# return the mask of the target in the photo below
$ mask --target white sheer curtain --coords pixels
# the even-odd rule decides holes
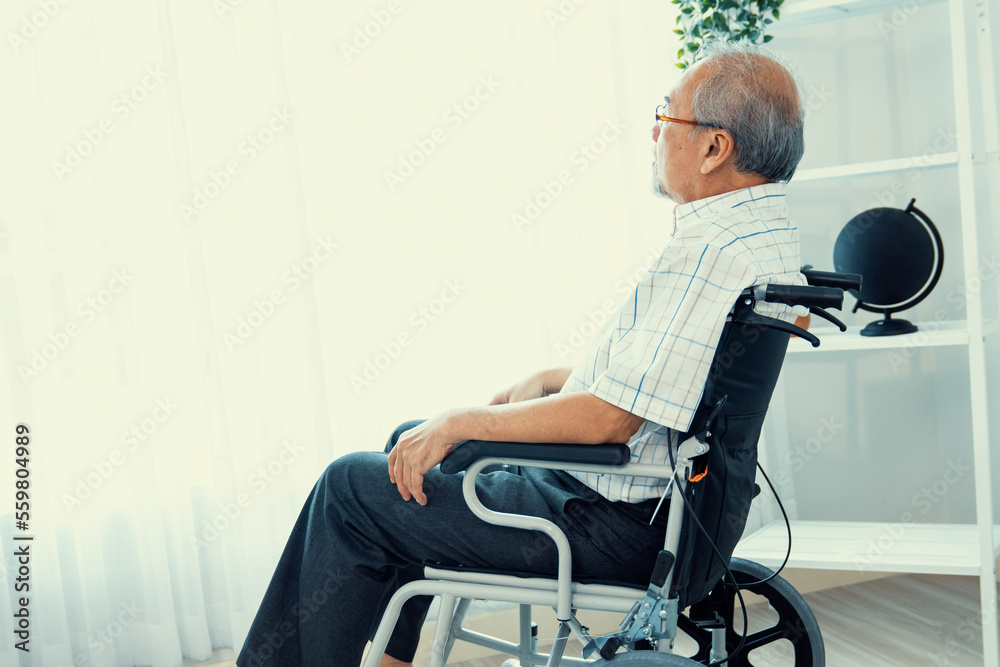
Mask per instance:
[[[0,384],[3,575],[1,665],[176,665],[209,657],[214,647],[239,647],[308,488],[330,460],[353,450],[380,448],[395,423],[452,407],[484,402],[498,389],[543,366],[566,365],[666,237],[671,205],[648,194],[652,110],[677,77],[671,6],[666,2],[344,2],[240,0],[79,3],[17,0],[5,5],[0,146],[0,353],[7,380]],[[15,651],[8,625],[18,607],[13,537],[30,535],[30,654]],[[28,531],[17,530],[13,514],[14,427],[19,422],[31,427],[31,505]]]

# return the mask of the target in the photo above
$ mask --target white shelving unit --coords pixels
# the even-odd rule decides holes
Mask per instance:
[[[859,569],[869,571],[956,575],[979,575],[981,570],[978,556],[979,534],[976,524],[940,524],[844,522],[824,521],[793,521],[794,567],[817,569]],[[788,539],[785,524],[773,523],[743,541],[738,555],[772,567],[780,564],[786,551]],[[994,554],[1000,546],[1000,526],[994,526]]]
[[[1000,527],[994,522],[986,372],[986,338],[997,334],[1000,322],[984,320],[982,301],[987,292],[1000,298],[995,286],[967,300],[967,320],[918,324],[919,333],[903,336],[870,338],[859,336],[857,327],[851,327],[846,334],[825,326],[814,329],[823,344],[815,349],[802,340],[792,340],[788,350],[791,355],[840,354],[856,351],[955,346],[967,349],[975,496],[976,522],[972,524],[875,523],[848,521],[792,521],[793,545],[788,567],[977,576],[979,580],[983,630],[984,665],[1000,666],[1000,633],[998,629],[995,561],[1000,552]],[[950,167],[957,170],[964,276],[975,275],[979,229],[974,165],[987,162],[988,179],[994,198],[1000,197],[1000,144],[993,63],[996,58],[990,34],[989,4],[996,0],[923,0],[920,4],[948,4],[957,145],[954,152],[820,168],[800,171],[790,185],[843,178]],[[807,25],[898,9],[899,0],[792,0],[782,7],[782,19],[774,26],[777,33]],[[734,554],[774,567],[781,564],[788,544],[784,521],[777,521],[745,536]],[[972,135],[971,99],[966,36],[970,18],[976,35],[984,125],[983,139],[975,150]],[[1000,207],[994,199],[992,216],[981,223],[995,225],[994,237],[1000,243]]]
[[[824,23],[850,17],[862,16],[894,9],[900,7],[900,0],[789,0],[788,4],[781,6],[781,20],[771,29],[774,33],[817,23]],[[920,5],[939,3],[949,0],[924,0]]]
[[[798,339],[791,340],[788,349],[788,354],[813,353],[852,350],[869,350],[888,349],[905,351],[912,348],[947,346],[963,346],[969,343],[969,327],[967,321],[946,321],[942,322],[916,322],[919,331],[902,339],[890,336],[870,338],[860,336],[860,327],[855,326],[842,333],[837,329],[830,327],[811,327],[811,331],[822,340],[821,348],[816,349],[804,340]],[[1000,328],[1000,322],[993,320],[984,322],[983,327],[984,336],[994,333]]]
[[[893,159],[833,167],[807,169],[797,173],[794,179],[795,183],[811,182],[858,176],[863,176],[890,173],[900,173],[918,169],[924,170],[958,164],[958,153],[950,152],[910,158]]]

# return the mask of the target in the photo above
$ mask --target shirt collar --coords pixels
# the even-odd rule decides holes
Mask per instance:
[[[732,191],[678,205],[674,209],[674,227],[672,235],[701,218],[727,216],[732,215],[732,208],[764,199],[785,198],[787,184],[782,182],[772,182]]]

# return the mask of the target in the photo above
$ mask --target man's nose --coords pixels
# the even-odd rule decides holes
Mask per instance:
[[[652,139],[654,142],[658,141],[659,131],[660,133],[660,127],[659,123],[655,123],[652,128]]]

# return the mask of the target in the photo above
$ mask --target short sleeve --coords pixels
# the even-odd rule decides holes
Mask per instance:
[[[756,276],[748,265],[717,246],[700,245],[681,249],[662,261],[642,278],[620,314],[618,326],[611,336],[607,366],[587,388],[593,395],[643,418],[682,432],[688,429],[700,400],[715,351],[727,316],[741,291],[754,284]]]

